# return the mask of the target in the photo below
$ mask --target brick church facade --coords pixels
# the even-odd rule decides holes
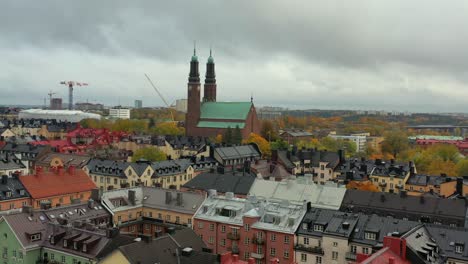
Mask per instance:
[[[187,110],[185,126],[187,136],[194,136],[215,137],[220,134],[223,136],[228,128],[234,129],[238,126],[241,130],[243,139],[247,138],[250,133],[260,134],[260,125],[253,101],[247,102],[216,102],[217,89],[215,71],[215,66],[211,51],[207,63],[207,69],[204,87],[203,99],[201,102],[201,88],[198,57],[197,58],[195,51],[190,63],[190,71],[188,81],[188,91]]]

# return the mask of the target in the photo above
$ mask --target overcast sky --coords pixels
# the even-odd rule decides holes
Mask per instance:
[[[468,112],[468,1],[413,0],[321,1],[268,0],[204,1],[130,1],[126,0],[92,1],[34,0],[28,1],[2,0],[0,12],[0,104],[41,104],[51,89],[67,102],[67,88],[58,82],[68,80],[88,82],[89,86],[75,88],[75,101],[101,102],[107,105],[133,105],[134,99],[142,99],[145,106],[164,105],[143,75],[148,73],[170,103],[186,96],[189,63],[195,39],[203,79],[210,46],[212,46],[217,71],[218,101],[249,101],[252,93],[257,106],[271,105],[295,108],[347,109],[381,109],[406,111],[445,112],[449,111]]]

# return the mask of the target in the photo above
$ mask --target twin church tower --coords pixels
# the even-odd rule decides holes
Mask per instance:
[[[229,127],[233,129],[239,127],[242,132],[243,138],[247,138],[250,133],[259,133],[260,127],[255,108],[252,101],[248,102],[217,102],[216,98],[217,94],[217,89],[215,69],[215,64],[211,52],[206,65],[206,73],[205,78],[203,100],[201,100],[201,88],[198,58],[195,50],[190,62],[190,71],[188,81],[188,87],[187,110],[185,126],[187,136],[194,136],[215,137],[219,134],[224,135],[226,129]]]

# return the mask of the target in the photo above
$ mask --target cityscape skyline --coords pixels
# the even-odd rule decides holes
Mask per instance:
[[[416,112],[465,112],[468,101],[468,77],[466,73],[468,53],[464,48],[468,45],[468,22],[464,18],[468,5],[461,1],[449,6],[436,1],[377,3],[343,3],[337,1],[324,4],[310,3],[292,5],[274,0],[267,5],[242,1],[235,4],[203,1],[196,4],[176,1],[169,4],[144,2],[137,6],[129,6],[125,1],[116,1],[111,5],[97,4],[91,9],[84,3],[57,3],[51,0],[39,3],[8,3],[0,12],[1,32],[0,53],[4,59],[0,63],[4,70],[0,76],[3,91],[0,104],[22,103],[40,105],[51,89],[65,100],[67,90],[58,83],[65,80],[77,80],[89,83],[89,87],[75,88],[76,101],[87,101],[115,105],[126,100],[145,99],[147,106],[163,105],[146,80],[143,74],[148,73],[169,102],[186,97],[187,65],[196,39],[201,74],[205,74],[205,65],[211,46],[217,67],[219,98],[224,101],[246,101],[253,93],[255,104],[287,107],[293,109],[368,109],[397,110]],[[276,10],[283,10],[281,16],[277,16]]]

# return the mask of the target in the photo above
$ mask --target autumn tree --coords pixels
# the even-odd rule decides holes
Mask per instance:
[[[458,176],[468,176],[468,159],[462,159],[464,160],[460,160],[456,165],[456,169]]]
[[[384,137],[385,139],[382,143],[382,151],[386,153],[392,154],[395,159],[397,158],[398,154],[399,154],[403,151],[404,151],[409,148],[408,142],[408,138],[406,134],[400,131],[391,131],[387,133],[386,133]]]
[[[281,139],[277,139],[277,140],[270,143],[270,146],[272,150],[287,149],[289,149],[290,146],[289,145],[287,142],[280,138]]]
[[[163,152],[155,148],[151,147],[145,147],[147,148],[142,148],[137,150],[133,153],[132,160],[134,162],[139,161],[137,160],[144,159],[150,161],[162,161],[167,159],[166,154]]]
[[[261,126],[261,133],[260,133],[262,137],[269,140],[270,142],[276,140],[278,136],[275,130],[274,129],[273,123],[269,120],[263,120]]]
[[[249,137],[241,143],[246,144],[255,143],[259,148],[262,153],[262,155],[265,159],[265,157],[270,157],[271,155],[271,150],[270,145],[267,140],[262,137],[259,135],[254,133],[250,133]]]
[[[223,136],[220,134],[219,134],[214,138],[214,142],[218,144],[221,144],[223,141]]]
[[[184,128],[180,127],[179,128],[175,122],[161,122],[163,123],[158,123],[152,130],[153,133],[157,135],[181,135],[185,134],[185,132]]]

